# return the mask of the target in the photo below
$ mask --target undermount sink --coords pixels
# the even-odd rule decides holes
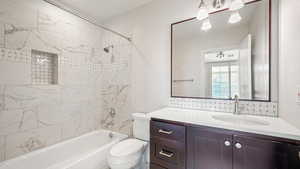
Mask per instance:
[[[243,115],[213,115],[215,116],[211,116],[216,120],[217,120],[221,121],[235,124],[252,125],[266,126],[270,124],[266,121],[262,120],[256,118]]]

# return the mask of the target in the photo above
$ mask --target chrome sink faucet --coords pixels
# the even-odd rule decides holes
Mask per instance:
[[[235,115],[239,115],[240,114],[239,109],[239,96],[236,94],[234,97],[234,102],[235,106],[233,114]]]

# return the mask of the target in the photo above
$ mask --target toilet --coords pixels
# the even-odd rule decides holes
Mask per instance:
[[[149,128],[150,124],[150,119],[148,118],[147,117],[145,113],[135,113],[133,114],[132,115],[134,120],[133,125],[133,134],[134,138],[130,138],[122,141],[113,146],[109,152],[108,158],[107,159],[110,169],[145,169],[147,168],[147,164],[149,160],[148,154],[149,152],[149,148],[148,144],[149,140],[150,132]]]

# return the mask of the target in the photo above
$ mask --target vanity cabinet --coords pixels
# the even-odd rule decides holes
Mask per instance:
[[[300,146],[299,141],[248,133],[195,125],[182,123],[177,123],[156,119],[151,119],[150,136],[151,161],[150,169],[300,169]]]
[[[188,127],[187,133],[189,134],[187,138],[188,142],[187,146],[188,150],[188,158],[187,169],[208,169],[212,168],[221,169],[288,169],[288,155],[287,148],[286,144],[270,140],[257,139],[251,137],[235,135],[227,131],[218,129],[214,129],[203,127]]]

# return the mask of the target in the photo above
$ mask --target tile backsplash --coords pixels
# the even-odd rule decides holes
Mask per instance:
[[[178,98],[170,98],[169,101],[169,105],[170,107],[181,108],[194,109],[205,110],[222,112],[231,113],[234,111],[234,107],[235,105],[233,101],[223,100],[218,100],[200,99]],[[241,114],[251,115],[264,116],[274,117],[278,117],[278,104],[276,103],[270,102],[266,102],[244,101],[240,101],[239,108]]]

